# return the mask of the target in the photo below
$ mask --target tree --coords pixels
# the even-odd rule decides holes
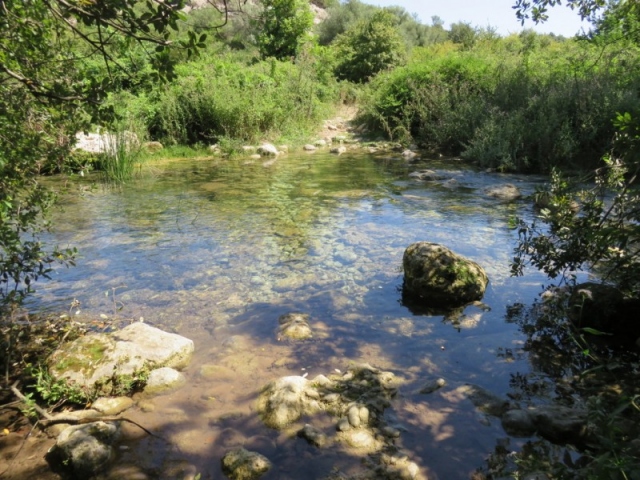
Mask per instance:
[[[563,4],[562,0],[516,0],[514,7],[516,11],[516,16],[523,25],[526,20],[530,19],[537,23],[545,22],[548,18],[548,8]],[[577,10],[582,19],[586,19],[595,22],[597,15],[608,4],[607,0],[566,0],[564,4],[573,10]],[[625,2],[629,4],[634,2]]]
[[[389,10],[384,9],[375,13],[370,19],[359,22],[346,32],[338,37],[335,42],[335,47],[337,62],[334,71],[338,78],[355,82],[365,82],[380,71],[399,65],[405,61],[406,49],[403,40],[396,27],[396,18]]]
[[[97,121],[107,122],[113,119],[113,112],[101,104],[104,98],[122,79],[114,73],[126,71],[117,59],[117,51],[136,44],[145,49],[155,69],[155,79],[172,78],[171,48],[181,47],[190,55],[202,46],[207,36],[189,33],[186,40],[174,43],[170,34],[178,29],[178,23],[183,17],[184,0],[107,0],[98,2],[71,0],[0,0],[0,309],[20,302],[40,277],[46,277],[56,262],[72,264],[74,251],[70,249],[47,248],[39,239],[40,233],[48,227],[46,215],[56,196],[39,184],[37,176],[44,162],[63,164],[71,152],[75,132]],[[99,57],[107,68],[101,69],[85,69],[85,60]]]
[[[306,0],[263,0],[263,9],[257,21],[258,34],[257,39],[259,49],[263,58],[272,57],[278,59],[284,59],[296,56],[303,44],[313,24],[313,15]]]
[[[451,25],[448,35],[449,39],[453,42],[462,45],[464,49],[468,49],[472,48],[476,41],[478,34],[477,30],[468,23],[466,22],[458,22]]]
[[[363,3],[359,0],[348,0],[328,9],[329,16],[326,20],[319,24],[317,29],[318,37],[318,41],[320,45],[328,45],[334,41],[338,36],[344,33],[348,30],[355,24],[370,18],[374,14],[377,9],[375,6]]]
[[[634,186],[640,172],[640,111],[620,113],[612,120],[616,131],[609,152],[601,152],[603,165],[577,182],[569,182],[558,172],[553,173],[548,191],[537,194],[544,197],[545,207],[539,220],[530,224],[520,221],[518,229],[520,238],[512,265],[513,274],[522,274],[525,264],[531,264],[542,270],[551,278],[561,277],[564,281],[570,273],[578,270],[595,269],[603,281],[614,284],[630,297],[640,297],[640,196]],[[613,40],[623,41],[623,49],[634,40],[632,26],[637,24],[638,10],[636,2],[623,2],[611,4],[600,19],[595,20],[596,29],[591,35],[591,40],[597,42],[605,35],[607,46]],[[529,13],[536,22],[547,20],[546,7],[557,5],[559,1],[534,0],[533,4],[520,0],[516,4],[519,18],[528,18]],[[598,0],[570,1],[568,6],[578,9],[582,18],[592,18],[605,4]],[[592,187],[584,187],[587,181],[594,182]],[[580,214],[575,213],[576,205],[580,205]]]

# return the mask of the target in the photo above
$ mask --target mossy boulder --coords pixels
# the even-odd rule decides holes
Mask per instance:
[[[417,299],[426,306],[448,308],[462,305],[482,299],[488,282],[488,278],[483,268],[475,262],[453,252],[446,247],[439,244],[428,242],[418,242],[411,245],[405,250],[403,259],[404,277],[403,289],[405,294],[413,299]]]
[[[143,371],[149,372],[162,367],[181,369],[189,365],[194,349],[193,341],[179,335],[166,332],[141,322],[136,322],[119,331],[108,334],[90,334],[60,346],[48,359],[49,371],[54,379],[63,379],[82,389],[99,392],[112,382],[115,375],[125,382]]]

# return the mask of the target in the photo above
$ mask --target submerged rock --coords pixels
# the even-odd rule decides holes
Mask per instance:
[[[522,197],[522,193],[520,191],[515,185],[511,184],[504,184],[486,188],[485,193],[487,196],[497,198],[501,200],[508,201],[512,201],[521,197]]]
[[[228,452],[222,459],[222,468],[224,473],[232,480],[252,480],[257,479],[265,473],[271,468],[271,462],[264,456],[256,452],[249,451],[241,447]]]
[[[426,181],[434,181],[441,180],[445,178],[444,176],[432,170],[424,170],[412,172],[409,175],[410,178],[415,178],[419,180]]]
[[[308,322],[309,318],[309,315],[303,313],[293,312],[280,316],[278,320],[279,324],[278,332],[278,336],[288,338],[294,340],[304,340],[314,337],[310,326]]]
[[[424,385],[419,391],[419,393],[424,394],[430,394],[446,385],[446,380],[442,378],[431,380],[424,384]]]
[[[270,383],[264,388],[259,397],[257,408],[261,416],[264,423],[271,428],[280,429],[284,428],[296,421],[304,414],[311,413],[319,409],[317,403],[307,396],[307,390],[312,389],[307,379],[300,376],[290,376],[278,379]]]
[[[133,404],[133,400],[128,397],[102,397],[97,399],[92,403],[91,407],[104,415],[117,415],[131,407]]]
[[[527,437],[533,435],[536,430],[532,416],[527,410],[519,409],[514,409],[506,412],[501,419],[503,429],[510,435],[516,437]]]
[[[429,242],[418,242],[411,245],[405,250],[403,259],[404,275],[404,293],[423,302],[426,306],[441,307],[453,307],[458,306],[481,299],[488,283],[488,278],[483,268],[475,262],[456,254],[449,249],[441,245]]]
[[[558,405],[544,405],[525,409],[513,409],[506,412],[502,418],[502,426],[508,434],[515,436],[529,436],[536,434],[556,444],[565,444],[582,445],[588,440],[587,411]]]
[[[306,440],[311,444],[319,448],[324,447],[328,442],[328,438],[320,429],[316,428],[309,424],[306,424],[302,429],[298,431],[297,435],[302,438]]]
[[[509,408],[509,403],[507,400],[503,399],[483,388],[472,384],[467,384],[456,389],[472,402],[474,406],[484,413],[492,416],[501,417]]]

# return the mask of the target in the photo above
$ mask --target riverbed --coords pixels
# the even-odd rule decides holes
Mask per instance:
[[[482,465],[498,443],[514,449],[526,439],[509,439],[497,419],[484,414],[456,392],[468,382],[506,398],[512,378],[530,373],[533,367],[523,347],[524,335],[506,314],[511,306],[532,303],[541,291],[546,278],[534,270],[519,278],[510,277],[510,260],[518,238],[513,226],[516,218],[531,219],[534,214],[531,197],[544,178],[483,172],[455,159],[430,159],[408,162],[395,152],[376,155],[348,152],[339,156],[319,152],[279,156],[275,162],[244,158],[169,159],[144,166],[136,179],[120,188],[102,184],[93,177],[57,180],[71,186],[51,219],[56,227],[47,240],[79,248],[77,267],[56,269],[51,281],[40,284],[28,308],[61,312],[114,326],[140,320],[195,340],[196,351],[185,388],[153,399],[126,414],[169,441],[130,433],[115,468],[134,468],[151,478],[223,478],[219,461],[228,450],[240,445],[268,456],[274,466],[262,479],[320,479],[368,472],[362,456],[345,448],[318,449],[295,435],[295,429],[281,432],[264,427],[254,409],[260,388],[280,376],[328,374],[347,370],[352,363],[365,363],[393,373],[403,381],[384,418],[402,433],[395,443],[430,479],[464,479]],[[442,244],[484,266],[491,281],[482,302],[454,315],[405,304],[402,297],[402,255],[408,244],[423,240]],[[285,341],[277,335],[278,316],[291,312],[308,313],[315,338],[301,342]],[[517,185],[524,197],[508,203],[486,195],[485,188],[506,183]],[[445,378],[447,386],[430,394],[419,393],[423,384],[435,378]],[[420,181],[408,175],[423,168],[435,171],[440,180]],[[330,434],[331,419],[313,419]]]

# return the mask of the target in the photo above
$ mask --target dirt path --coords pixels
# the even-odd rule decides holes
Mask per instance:
[[[356,126],[353,121],[355,119],[358,109],[356,105],[346,105],[342,104],[337,110],[333,118],[325,120],[322,127],[317,131],[317,139],[324,139],[355,132]]]

